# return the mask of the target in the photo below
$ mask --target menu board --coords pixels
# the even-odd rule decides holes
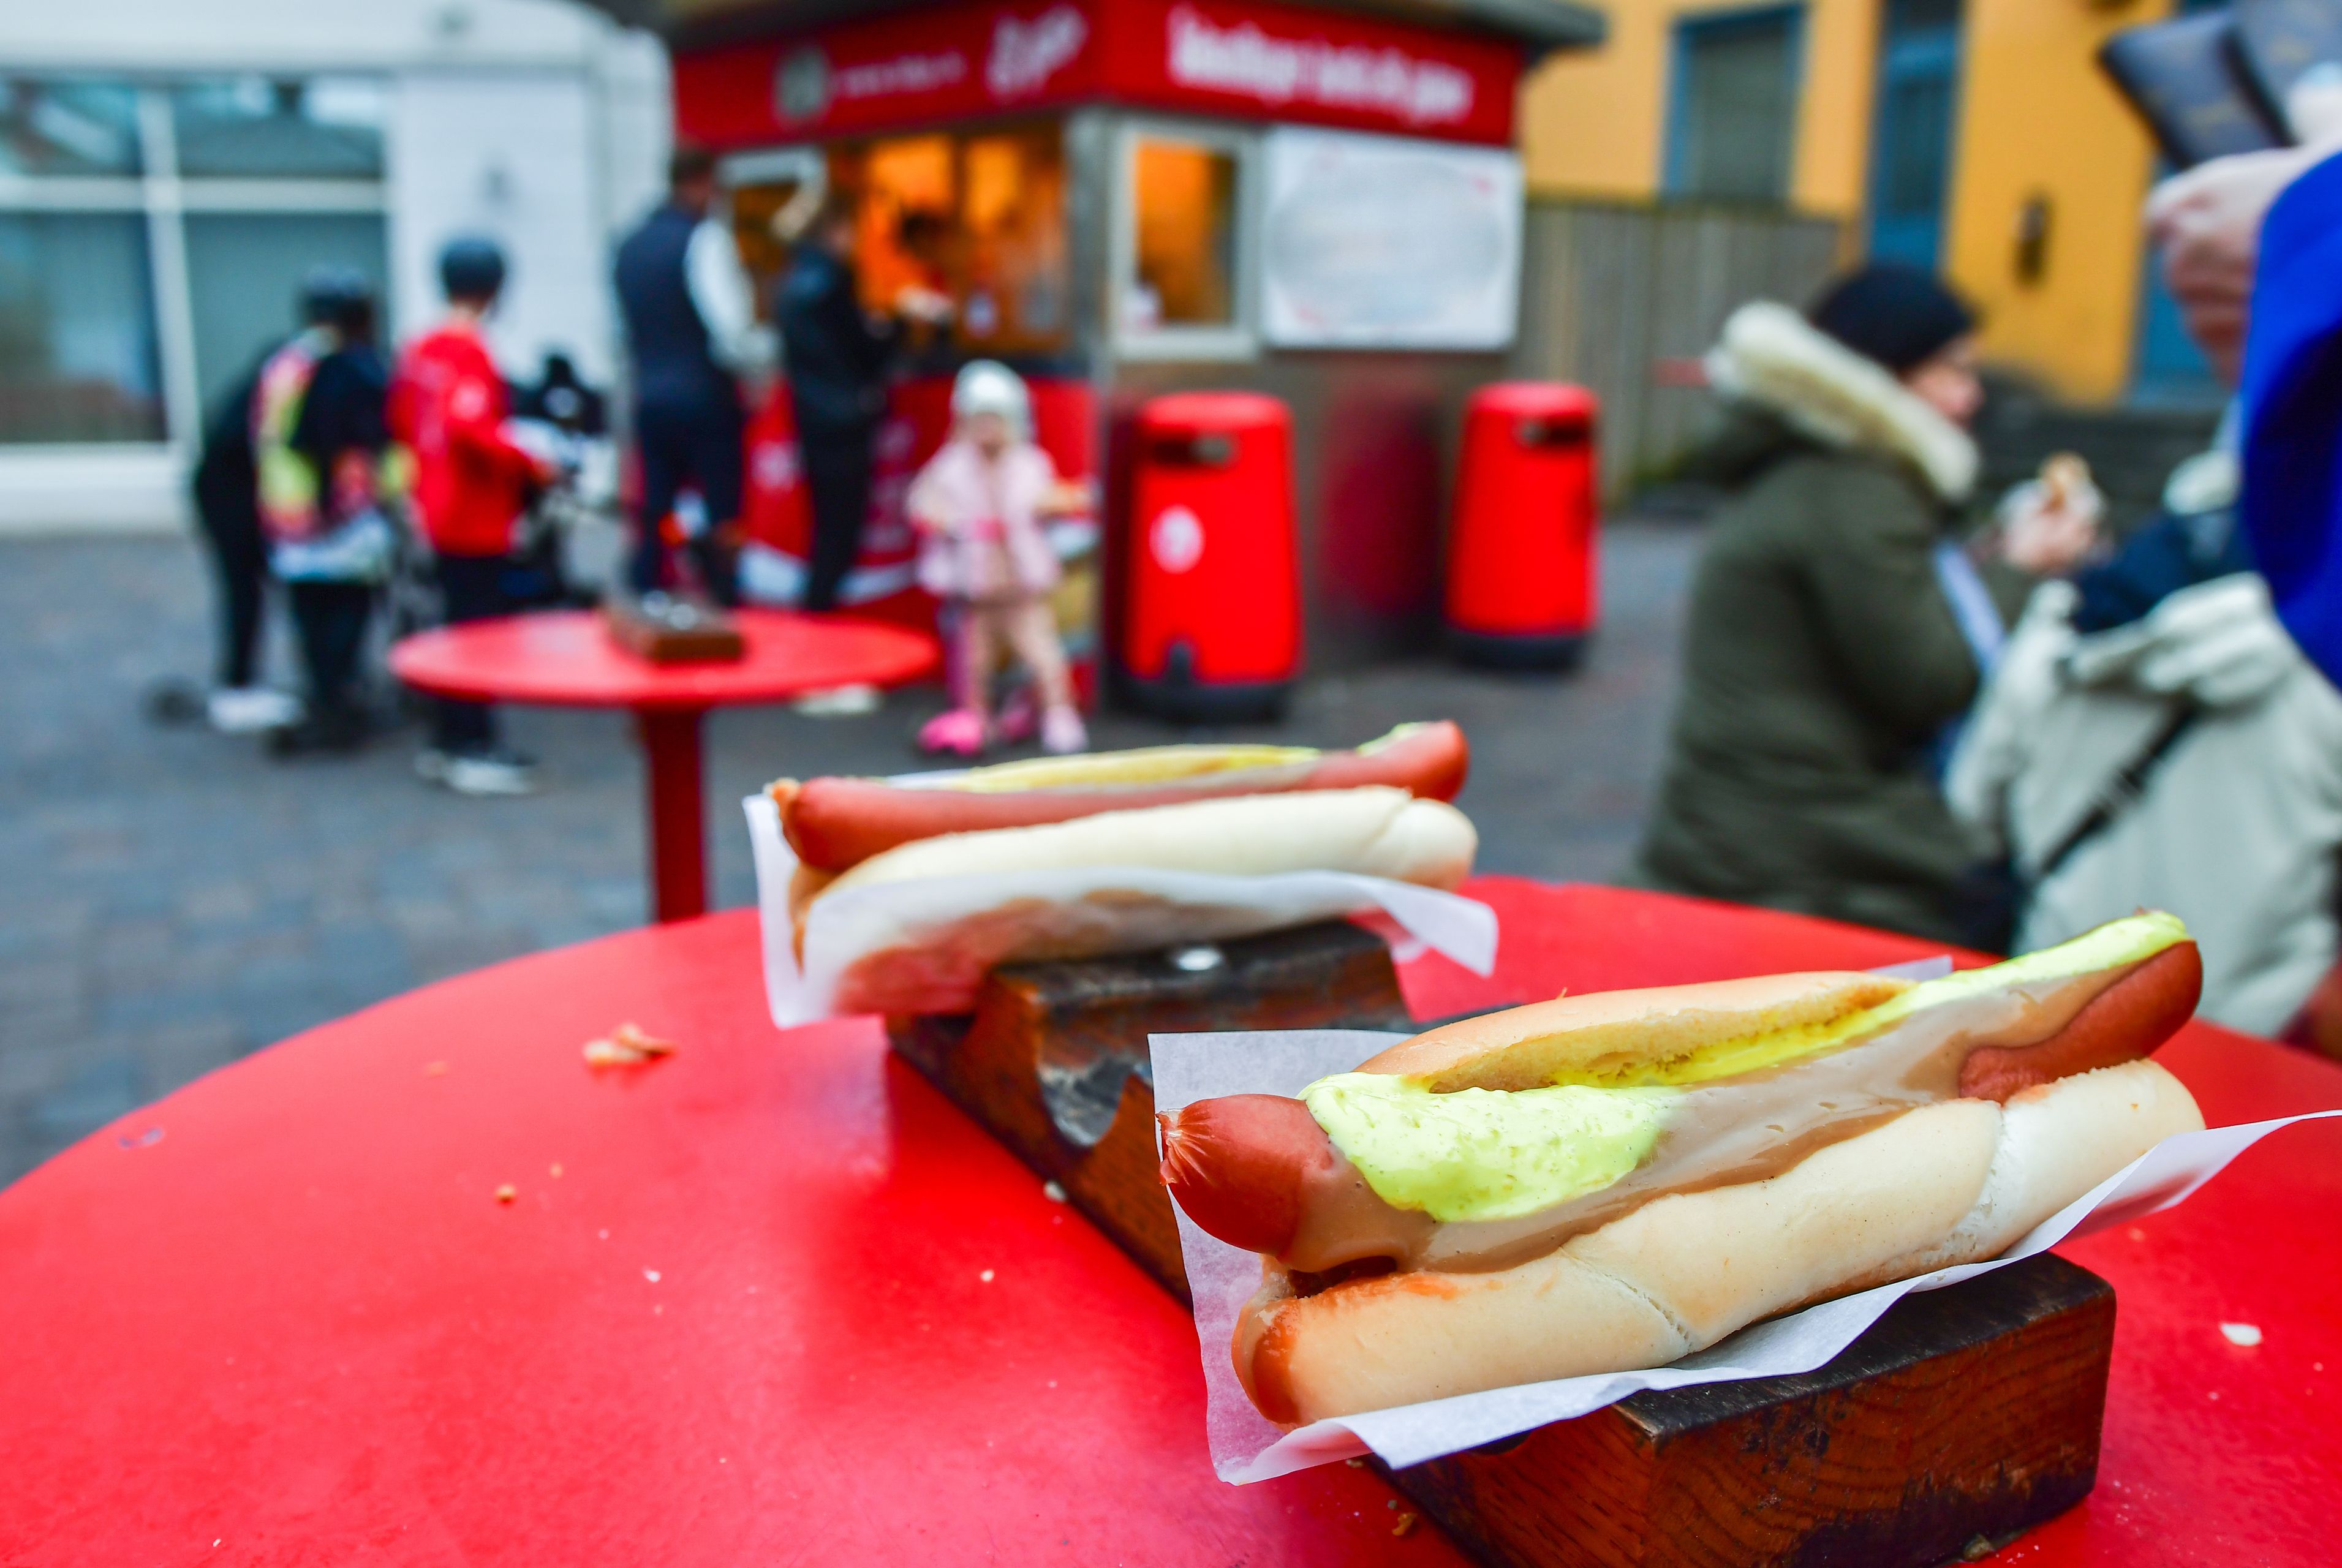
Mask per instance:
[[[1275,346],[1501,351],[1512,345],[1517,324],[1524,201],[1520,161],[1508,150],[1376,135],[1279,126],[1265,138],[1261,234],[1262,332]]]

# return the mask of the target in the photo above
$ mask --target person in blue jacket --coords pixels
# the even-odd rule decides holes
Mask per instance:
[[[2263,225],[2244,362],[2241,524],[2281,619],[2312,661],[2342,684],[2342,154],[2328,157],[2293,182],[2271,207]]]
[[[2342,684],[2342,65],[2317,67],[2296,90],[2287,105],[2299,146],[2215,160],[2167,181],[2149,200],[2148,223],[2162,253],[2166,278],[2192,333],[2224,375],[2239,386],[2241,490],[2237,512],[2246,550],[2268,585],[2280,620],[2326,676]]]

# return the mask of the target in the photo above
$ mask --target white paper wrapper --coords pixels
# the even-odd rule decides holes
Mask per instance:
[[[1380,908],[1413,938],[1479,975],[1493,972],[1497,937],[1497,917],[1488,906],[1459,895],[1382,878],[1332,872],[1308,872],[1255,876],[1205,874],[1142,867],[1085,867],[890,884],[829,894],[816,903],[808,918],[802,967],[794,954],[787,894],[797,862],[782,832],[777,806],[761,793],[744,800],[754,850],[768,1003],[776,1024],[786,1028],[833,1015],[841,982],[857,960],[1017,898],[1045,900],[1073,913],[1095,906],[1116,939],[1093,952],[1145,951],[1166,945],[1230,939]],[[1110,908],[1118,894],[1166,901],[1146,924],[1134,918],[1127,904]],[[964,1011],[974,1000],[932,995],[920,1011]]]
[[[1954,1267],[1855,1294],[1751,1326],[1704,1351],[1661,1369],[1563,1379],[1320,1422],[1287,1433],[1261,1417],[1247,1400],[1231,1363],[1230,1341],[1237,1313],[1260,1283],[1260,1259],[1210,1237],[1176,1212],[1208,1393],[1208,1435],[1215,1468],[1223,1480],[1241,1484],[1371,1452],[1394,1467],[1414,1464],[1587,1413],[1643,1390],[1805,1373],[1829,1362],[1907,1293],[1946,1286],[2047,1250],[2061,1241],[2178,1203],[2261,1137],[2297,1122],[2342,1114],[2337,1111],[2205,1131],[2170,1138],[2031,1232],[1997,1260]],[[1149,1039],[1156,1108],[1166,1113],[1202,1098],[1237,1093],[1294,1094],[1320,1076],[1346,1070],[1406,1036],[1376,1032],[1328,1030],[1154,1035]]]

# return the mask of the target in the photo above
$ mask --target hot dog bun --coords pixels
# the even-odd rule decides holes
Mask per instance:
[[[859,864],[824,888],[822,897],[886,883],[1091,865],[1125,865],[1248,876],[1313,869],[1348,872],[1451,889],[1469,874],[1477,835],[1464,814],[1445,803],[1418,799],[1395,787],[1369,786],[1347,790],[1234,797],[1100,814],[1044,825],[958,834],[916,841]]]
[[[2150,1054],[2187,1019],[2200,990],[2201,962],[2194,942],[2180,941],[2147,957],[2045,983],[2038,976],[1994,986],[1990,971],[1926,989],[1861,974],[1817,974],[1586,996],[1470,1019],[1407,1041],[1366,1063],[1357,1072],[1406,1077],[1434,1094],[1447,1087],[1516,1090],[1550,1083],[1614,1079],[1648,1072],[1726,1085],[1753,1060],[1740,1045],[1801,1031],[1837,1030],[1837,1044],[1779,1064],[1759,1054],[1754,1065],[1776,1064],[1806,1083],[1805,1099],[1839,1101],[1841,1125],[1865,1115],[1864,1089],[1889,1085],[1882,1108],[1911,1104],[1908,1057],[1846,1076],[1846,1046],[1867,1043],[1892,1051],[1891,1031],[1915,1030],[1935,1072],[1933,1094],[2006,1103],[2030,1087]],[[1300,1100],[1251,1094],[1200,1100],[1159,1115],[1163,1181],[1181,1208],[1209,1234],[1300,1270],[1322,1270],[1373,1257],[1437,1268],[1454,1243],[1427,1214],[1384,1202]],[[1848,1014],[1845,1006],[1883,994],[1898,1002],[1886,1014]],[[1466,1250],[1524,1245],[1529,1235],[1483,1236]],[[1720,1156],[1699,1177],[1709,1182],[1739,1167]],[[1777,1100],[1755,1120],[1797,1122]],[[1818,1132],[1781,1126],[1765,1144]],[[1580,1222],[1556,1215],[1554,1244]],[[1646,1189],[1683,1176],[1671,1178],[1636,1176]]]
[[[802,864],[839,872],[906,844],[946,834],[1046,824],[1094,815],[1227,796],[1388,785],[1433,801],[1453,800],[1468,771],[1469,749],[1458,726],[1444,722],[1404,725],[1353,752],[1259,745],[1183,745],[1015,763],[975,769],[939,781],[834,777],[776,781],[767,791],[780,812],[784,833]]]
[[[1240,796],[1088,815],[1068,822],[919,839],[872,858],[833,878],[804,877],[791,887],[798,954],[803,961],[806,916],[818,903],[888,884],[935,883],[936,915],[858,957],[840,979],[836,1005],[844,1011],[928,1012],[967,1004],[986,970],[1006,962],[1143,951],[1181,942],[1207,942],[1253,934],[1290,922],[1271,907],[1174,901],[1116,882],[1116,873],[1128,869],[1250,876],[1307,871],[1343,872],[1451,890],[1468,875],[1476,848],[1476,832],[1456,808],[1386,785],[1346,790]],[[1077,895],[1040,896],[1016,879],[1044,873],[1073,873],[1086,884]]]
[[[1627,1065],[1675,1059],[1722,1042],[1776,1031],[1830,1025],[1909,989],[1909,981],[1864,973],[1815,971],[1681,986],[1593,993],[1468,1018],[1412,1037],[1361,1064],[1359,1071],[1423,1079],[1434,1091],[1525,1089],[1576,1076],[1599,1077]]]
[[[1486,1273],[1400,1273],[1352,1281],[1302,1297],[1276,1266],[1237,1322],[1235,1363],[1255,1402],[1270,1419],[1291,1424],[1536,1381],[1666,1364],[1769,1314],[1947,1264],[1988,1258],[2168,1135],[2203,1126],[2192,1096],[2161,1067],[2141,1060],[2033,1087],[2002,1105],[1961,1098],[1911,1111],[1869,1132],[1826,1147],[1770,1180],[1662,1197],[1530,1263]]]

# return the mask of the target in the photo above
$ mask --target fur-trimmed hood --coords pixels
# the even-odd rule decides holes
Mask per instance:
[[[1883,366],[1831,338],[1787,305],[1760,300],[1733,313],[1705,364],[1710,385],[1726,398],[1770,412],[1807,436],[1830,446],[1886,454],[1911,464],[1943,500],[1955,503],[1967,499],[1976,482],[1980,460],[1972,438],[1914,394]]]

